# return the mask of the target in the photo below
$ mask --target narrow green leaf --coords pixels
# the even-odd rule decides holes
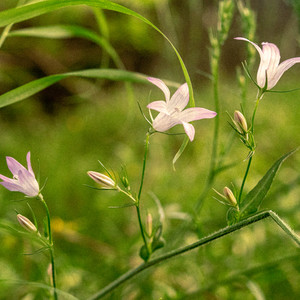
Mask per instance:
[[[189,74],[181,57],[179,53],[176,48],[166,35],[157,27],[147,19],[141,15],[123,6],[107,0],[66,0],[62,1],[52,0],[46,0],[41,2],[30,4],[0,12],[0,27],[5,26],[9,24],[21,22],[53,11],[66,7],[78,5],[86,5],[91,7],[104,9],[114,11],[132,16],[137,18],[143,22],[150,26],[162,35],[168,42],[171,46],[177,56],[184,74],[185,80],[189,88],[190,103],[192,107],[195,107],[195,103],[193,89]],[[180,149],[176,155],[173,160],[173,166],[184,150],[189,140],[185,139]]]
[[[175,155],[172,162],[173,164],[173,168],[175,172],[175,164],[176,162],[180,157],[185,149],[189,141],[189,138],[186,136],[180,148],[176,154]]]
[[[96,33],[90,30],[80,26],[68,25],[54,25],[52,26],[34,27],[28,28],[12,31],[9,33],[9,37],[32,37],[54,39],[62,39],[78,37],[79,38],[84,38],[91,41],[95,43],[106,51],[110,55],[114,62],[117,67],[124,70],[124,66],[122,62],[117,53],[107,40]]]
[[[1,286],[6,285],[10,285],[18,287],[22,286],[29,287],[32,289],[37,290],[42,290],[40,289],[51,291],[55,290],[54,289],[53,287],[42,283],[36,282],[32,282],[23,280],[13,279],[4,279],[0,278],[0,282]],[[56,293],[61,297],[58,299],[65,300],[79,300],[78,298],[69,293],[56,288]]]
[[[280,167],[283,161],[299,149],[293,150],[279,158],[267,172],[254,188],[249,192],[243,200],[240,207],[240,212],[241,218],[245,218],[257,211],[262,201],[265,197],[271,186],[274,178]]]
[[[148,83],[147,76],[142,74],[123,70],[111,69],[91,69],[89,70],[83,70],[79,71],[60,74],[52,75],[35,80],[28,83],[24,85],[10,91],[0,96],[0,108],[18,102],[27,98],[35,94],[59,81],[66,78],[74,76],[89,78],[107,79],[115,81],[125,81],[141,83]]]
[[[116,3],[106,0],[66,0],[62,1],[52,0],[47,0],[40,2],[26,5],[0,12],[0,27],[2,27],[10,24],[24,21],[44,14],[49,13],[62,8],[79,5],[86,5],[92,7],[100,8],[117,12],[121,13],[138,18],[140,20],[150,26],[162,35],[166,39],[173,49],[177,56],[181,66],[187,83],[189,87],[190,97],[192,106],[195,106],[192,86],[190,78],[188,72],[182,59],[179,53],[173,44],[163,32],[157,27],[147,19],[141,15],[125,7]]]

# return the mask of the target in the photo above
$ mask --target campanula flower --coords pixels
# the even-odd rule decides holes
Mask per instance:
[[[250,43],[255,47],[258,52],[260,56],[260,63],[257,74],[257,84],[260,88],[264,89],[266,86],[266,90],[271,90],[277,83],[283,74],[296,63],[300,63],[300,57],[296,57],[288,59],[284,61],[279,64],[280,60],[280,52],[278,48],[275,44],[266,42],[262,43],[262,49],[258,45],[247,39],[242,37],[237,37],[234,39],[246,41]]]
[[[0,178],[4,182],[0,182],[5,188],[11,191],[17,191],[22,193],[29,197],[35,197],[39,195],[39,185],[35,177],[35,175],[32,169],[30,159],[30,152],[28,152],[26,157],[27,163],[28,170],[12,157],[6,157],[7,165],[13,176],[13,178],[9,178],[5,176],[0,174]]]
[[[162,100],[153,102],[148,105],[147,108],[158,111],[159,113],[153,121],[152,125],[155,130],[160,132],[164,132],[168,130],[178,124],[182,124],[186,133],[191,141],[193,141],[195,133],[195,130],[193,125],[188,122],[203,119],[216,117],[216,113],[212,111],[203,108],[197,107],[188,108],[184,110],[187,105],[189,101],[189,93],[188,86],[186,83],[180,86],[170,99],[170,92],[168,88],[162,80],[155,78],[149,77],[148,80],[162,90],[165,96],[165,101]]]

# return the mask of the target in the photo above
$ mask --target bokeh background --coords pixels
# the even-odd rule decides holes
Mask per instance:
[[[112,209],[108,206],[124,204],[128,201],[118,193],[93,190],[86,185],[95,185],[85,173],[90,170],[102,172],[98,159],[117,173],[125,165],[133,189],[138,190],[147,124],[138,109],[137,100],[145,112],[147,103],[162,97],[161,92],[153,86],[138,84],[132,86],[134,101],[129,97],[124,83],[70,77],[21,102],[1,109],[0,114],[0,173],[9,176],[4,156],[12,156],[25,165],[26,152],[31,151],[33,168],[39,175],[41,186],[46,182],[43,194],[52,215],[57,266],[58,287],[83,300],[131,268],[142,262],[137,253],[142,244],[134,208]],[[300,254],[295,244],[270,220],[265,220],[148,270],[132,279],[109,295],[109,299],[300,299]],[[176,172],[172,167],[172,160],[184,137],[155,134],[151,139],[142,203],[143,219],[150,211],[154,217],[154,222],[158,222],[158,210],[153,197],[159,199],[165,211],[164,232],[165,246],[158,254],[192,242],[226,225],[226,208],[214,199],[214,192],[210,191],[195,225],[192,221],[194,205],[198,200],[206,181],[213,137],[213,120],[195,122],[196,136],[176,164]],[[208,31],[216,29],[218,1],[191,0],[187,1],[171,0],[124,0],[117,2],[143,15],[160,28],[177,47],[191,76],[197,106],[214,109],[212,86],[210,76]],[[90,41],[78,38],[60,39],[47,39],[28,37],[8,37],[0,50],[0,94],[4,93],[32,80],[53,74],[92,68],[116,68],[103,50]],[[119,55],[127,70],[182,83],[184,79],[179,62],[169,44],[155,31],[135,18],[103,10],[107,25],[106,36]],[[300,145],[300,91],[282,94],[268,93],[261,102],[256,117],[256,132],[257,150],[245,189],[249,192],[277,158]],[[236,8],[228,39],[222,50],[220,73],[220,150],[230,143],[232,149],[226,160],[237,164],[217,177],[213,188],[220,190],[232,183],[239,186],[246,166],[245,159],[247,152],[237,138],[232,136],[228,115],[239,109],[241,98],[236,73],[246,55],[246,43],[232,39],[242,34],[240,13]],[[300,56],[299,33],[300,3],[296,0],[257,0],[248,2],[257,17],[255,42],[272,41],[280,48],[282,59]],[[0,277],[19,280],[49,282],[47,271],[48,260],[46,254],[23,255],[35,251],[37,246],[0,226]],[[299,167],[300,155],[296,153],[284,163],[262,208],[274,210],[300,234]],[[99,32],[94,10],[84,6],[63,9],[14,25],[12,29],[61,24],[79,25]],[[0,188],[0,211],[1,223],[17,227],[16,210],[24,215],[31,216],[23,196]],[[28,284],[16,284],[0,281],[0,299],[47,299],[45,291]],[[299,88],[300,65],[296,65],[283,76],[276,89],[283,90]],[[248,81],[246,111],[249,117],[253,109],[256,92],[255,85]],[[43,207],[34,200],[28,200],[38,217],[42,229]],[[0,11],[15,7],[16,1],[0,1]],[[256,54],[256,62],[251,72],[255,75],[259,59]],[[180,128],[174,128],[171,132],[180,132]]]

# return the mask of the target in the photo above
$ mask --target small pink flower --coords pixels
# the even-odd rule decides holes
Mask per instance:
[[[271,90],[277,83],[283,74],[296,63],[300,63],[300,57],[296,57],[288,59],[284,61],[279,64],[280,60],[280,52],[278,48],[275,44],[266,42],[262,44],[262,50],[258,45],[247,39],[242,37],[237,37],[234,39],[246,41],[250,43],[255,47],[259,54],[261,59],[257,74],[257,85],[262,89],[266,86],[266,90]],[[267,80],[267,86],[266,83],[266,78]]]
[[[178,89],[170,99],[170,92],[168,88],[162,80],[155,78],[149,77],[148,80],[162,90],[165,96],[165,101],[162,100],[153,102],[148,105],[147,108],[158,111],[159,113],[153,122],[152,126],[156,131],[163,132],[168,130],[178,124],[182,124],[186,133],[191,141],[193,141],[195,133],[195,130],[193,125],[188,122],[203,119],[216,117],[216,113],[212,111],[202,108],[198,107],[194,107],[183,110],[187,105],[189,101],[189,93],[188,86],[186,83],[180,86]]]
[[[7,165],[13,176],[12,179],[0,174],[0,178],[4,182],[0,182],[5,188],[11,191],[17,191],[23,193],[29,197],[34,197],[38,196],[39,192],[39,185],[35,177],[35,175],[32,169],[30,159],[30,151],[27,154],[27,162],[28,170],[12,157],[6,157]]]

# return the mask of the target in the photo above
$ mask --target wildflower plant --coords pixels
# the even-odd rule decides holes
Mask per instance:
[[[129,171],[123,164],[119,173],[112,170],[99,161],[102,170],[97,170],[99,166],[83,166],[86,170],[90,169],[98,171],[87,171],[90,193],[100,193],[102,198],[110,194],[124,202],[110,207],[121,209],[121,214],[128,214],[133,230],[139,234],[134,243],[135,258],[123,256],[122,261],[133,267],[103,287],[98,287],[98,282],[106,282],[106,278],[97,281],[96,275],[92,284],[93,290],[91,295],[83,295],[87,300],[95,300],[104,297],[142,272],[169,260],[257,222],[270,218],[300,247],[300,236],[272,210],[261,210],[260,206],[266,197],[283,162],[298,150],[294,149],[283,155],[274,162],[254,187],[250,188],[247,180],[250,175],[253,160],[261,150],[259,144],[260,137],[256,136],[255,120],[259,104],[265,94],[274,88],[284,73],[295,64],[300,62],[300,58],[296,57],[280,62],[280,53],[276,45],[271,43],[263,43],[262,49],[252,41],[256,29],[255,14],[251,9],[249,2],[224,0],[218,2],[217,22],[208,31],[210,46],[210,67],[213,92],[212,100],[194,96],[192,81],[182,58],[171,40],[157,27],[145,17],[126,7],[108,0],[71,0],[67,1],[45,0],[41,1],[19,1],[19,7],[0,12],[0,26],[5,27],[0,38],[0,46],[11,36],[50,38],[54,39],[81,37],[100,46],[104,53],[101,65],[106,68],[82,70],[50,75],[33,81],[0,95],[0,107],[8,106],[29,97],[63,79],[77,77],[98,79],[95,85],[101,85],[100,79],[124,81],[130,104],[134,102],[132,83],[147,85],[147,91],[138,103],[140,110],[145,118],[145,134],[144,141],[137,139],[137,126],[134,126],[134,142],[144,146],[143,154],[138,153],[141,164],[139,171],[136,163]],[[195,147],[201,138],[192,122],[207,118],[208,130],[213,131],[210,150],[208,140],[201,140],[205,148],[211,151],[206,181],[198,180],[196,184],[192,183],[184,191],[181,185],[172,195],[182,193],[182,202],[190,204],[192,200],[187,197],[189,189],[197,190],[196,195],[181,229],[166,239],[164,204],[155,193],[160,187],[166,190],[170,188],[162,181],[162,187],[148,184],[148,171],[156,165],[160,168],[156,173],[164,175],[166,171],[158,159],[150,160],[149,153],[156,150],[159,133],[169,134],[167,142],[175,140],[181,145],[172,163],[184,154],[185,147]],[[56,272],[58,276],[65,271],[61,258],[57,264],[55,259],[52,227],[53,223],[48,207],[43,195],[49,192],[48,186],[43,192],[32,168],[30,151],[26,155],[27,168],[11,157],[6,157],[7,166],[13,177],[0,175],[1,185],[11,192],[19,192],[23,194],[33,216],[17,212],[16,221],[26,237],[33,237],[41,247],[32,254],[46,253],[50,284],[30,284],[45,291],[43,295],[55,299],[78,299],[85,291],[83,281],[70,288],[65,292],[60,289],[67,285],[56,279]],[[247,149],[248,155],[240,159],[239,164],[246,164],[245,172],[234,177],[230,186],[221,176],[224,171],[234,168],[237,164],[230,152],[233,140],[228,138],[224,139],[229,145],[224,145],[220,132],[220,120],[223,111],[222,104],[223,95],[219,91],[220,72],[223,47],[228,39],[236,8],[241,16],[242,30],[246,37],[239,37],[230,40],[235,43],[239,40],[246,41],[257,50],[260,56],[260,62],[254,83],[258,90],[254,106],[249,114],[249,102],[246,108],[245,101],[248,97],[245,77],[239,70],[239,83],[243,90],[240,103],[233,104],[241,107],[230,114],[228,129],[241,141],[236,149]],[[108,24],[102,9],[124,14],[145,23],[158,33],[169,43],[177,58],[183,73],[181,84],[126,70],[123,62],[109,40]],[[83,4],[91,7],[100,29],[100,34],[79,26],[58,25],[20,30],[11,30],[14,24],[51,12],[55,13],[56,9]],[[105,243],[99,243],[74,230],[62,233],[73,243],[83,244],[88,250],[97,252],[97,257],[91,257],[94,270],[86,270],[85,274],[92,274],[98,268],[97,263],[106,257],[112,248],[108,247],[102,253]],[[205,220],[209,218],[203,202],[211,200],[212,189],[214,193],[214,198],[227,207],[227,214],[222,210],[223,220],[217,220],[216,225],[224,221],[224,226],[206,236]],[[111,232],[114,226],[120,226],[112,222],[105,227],[105,236],[116,240],[117,256],[123,250],[120,241]],[[153,84],[164,94],[163,100],[146,101],[146,93],[153,89]],[[73,190],[71,206],[67,199],[52,199],[49,201],[59,201],[72,209],[79,205],[78,196]],[[246,73],[252,80],[253,51],[248,51],[249,64],[244,63]],[[44,231],[35,210],[41,203],[44,209],[45,221]],[[88,214],[96,214],[98,220],[102,217],[94,203],[88,199]],[[184,137],[173,134],[168,131],[179,124]],[[156,210],[151,210],[146,201],[150,194],[155,201]],[[194,155],[190,162],[198,169],[202,168],[202,158],[195,162]],[[215,277],[208,289],[221,284]],[[193,233],[194,242],[183,234],[188,231]],[[130,121],[135,122],[140,115],[136,113],[134,118],[128,113]],[[101,271],[102,278],[111,265],[106,265]],[[80,185],[82,189],[88,188],[77,181],[72,183],[73,187]],[[176,294],[173,298],[194,296],[188,293],[186,295]],[[63,187],[66,179],[57,172]],[[178,88],[172,94],[169,88],[169,84]],[[38,298],[39,294],[34,295],[28,292],[28,298]],[[93,148],[91,143],[88,151],[97,152],[97,147]],[[197,106],[201,100],[208,109]],[[70,259],[73,265],[82,263],[82,256],[80,262]],[[117,154],[110,150],[110,156],[113,160]],[[240,272],[234,279],[248,275]],[[117,68],[113,69],[109,68],[111,60]],[[176,171],[176,178],[182,178],[180,171]],[[233,250],[230,254],[230,259],[235,259],[235,254]],[[81,214],[77,219],[90,218]],[[147,108],[150,116],[150,122],[146,116]],[[130,210],[133,210],[136,218],[132,218]],[[138,293],[127,298],[140,297]],[[123,233],[122,223],[118,233]],[[216,188],[221,181],[223,188]],[[110,217],[110,213],[105,213],[105,218]],[[199,131],[204,130],[199,123]],[[54,160],[51,165],[59,165]],[[124,123],[122,127],[126,128],[128,123]],[[128,110],[132,114],[133,106]],[[101,147],[106,142],[101,140]],[[198,292],[202,296],[200,286]]]

